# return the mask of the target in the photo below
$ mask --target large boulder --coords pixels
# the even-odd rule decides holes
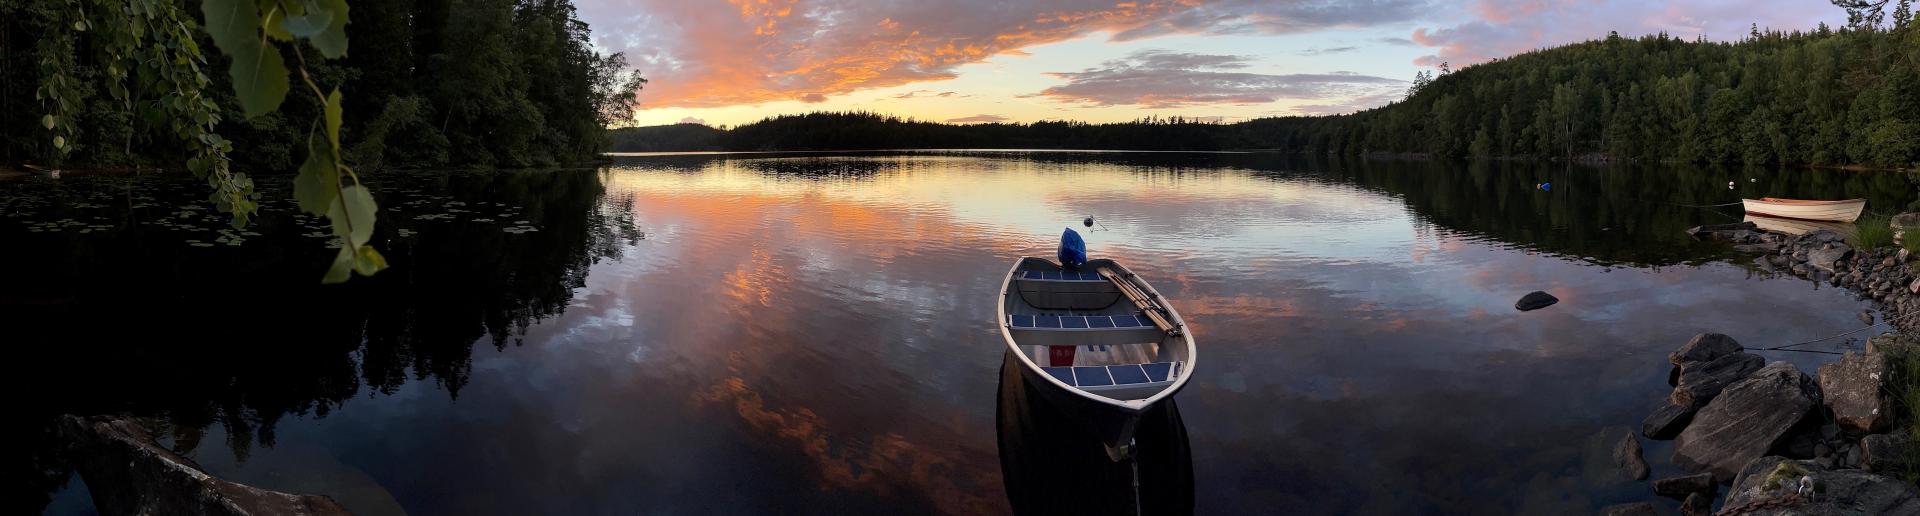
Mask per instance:
[[[1703,333],[1695,336],[1668,356],[1670,363],[1676,366],[1683,366],[1688,362],[1710,361],[1724,355],[1742,352],[1744,348],[1739,343],[1729,336],[1717,333]]]
[[[1762,515],[1904,515],[1920,514],[1920,491],[1911,483],[1859,470],[1844,469],[1834,470],[1812,461],[1796,461],[1775,455],[1756,459],[1743,466],[1734,481],[1722,510],[1725,514]],[[1810,496],[1800,494],[1801,478],[1805,478],[1812,492]]]
[[[1753,354],[1742,352],[1721,355],[1713,360],[1686,362],[1680,365],[1681,371],[1677,384],[1669,399],[1669,404],[1698,408],[1705,405],[1722,392],[1725,387],[1759,370],[1766,365],[1765,359]]]
[[[1884,387],[1890,372],[1889,363],[1884,353],[1855,353],[1849,352],[1838,361],[1822,365],[1818,367],[1819,382],[1826,406],[1830,409],[1839,425],[1863,434],[1886,432],[1891,426],[1893,401]]]
[[[1741,467],[1772,449],[1821,402],[1821,394],[1815,381],[1787,362],[1775,362],[1730,385],[1697,413],[1692,422],[1675,440],[1673,463],[1688,471],[1711,471],[1719,481],[1731,480]]]
[[[1920,343],[1911,338],[1899,333],[1887,332],[1868,339],[1865,349],[1866,353],[1872,354],[1877,353],[1896,357],[1903,356],[1907,353],[1916,349],[1920,349]],[[1915,281],[1920,284],[1920,279]]]
[[[1912,438],[1904,431],[1889,434],[1869,435],[1862,439],[1859,446],[1862,461],[1861,466],[1870,471],[1881,473],[1902,473],[1912,468]]]
[[[223,516],[272,515],[329,516],[350,514],[343,508],[326,496],[294,494],[257,488],[212,477],[191,461],[159,445],[144,428],[130,420],[110,417],[84,418],[67,414],[60,419],[56,431],[76,459],[74,466],[89,489],[95,506],[104,514],[190,514]]]
[[[1650,439],[1661,440],[1669,440],[1675,438],[1691,421],[1697,410],[1695,407],[1667,404],[1653,413],[1643,420],[1642,429],[1642,435]]]
[[[1904,242],[1904,235],[1906,230],[1918,227],[1920,227],[1920,212],[1908,212],[1898,214],[1891,218],[1889,224],[1893,231],[1894,238],[1896,242]]]

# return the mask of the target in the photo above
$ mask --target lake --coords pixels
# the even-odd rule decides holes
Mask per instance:
[[[167,442],[221,477],[274,489],[325,494],[364,514],[968,514],[1012,512],[1005,476],[1034,478],[1033,468],[1101,468],[1061,457],[1006,430],[1022,420],[1050,433],[1062,423],[1034,412],[1006,382],[993,304],[1011,259],[1052,255],[1063,226],[1081,229],[1093,256],[1119,259],[1154,283],[1187,318],[1201,350],[1192,381],[1157,435],[1180,451],[1143,473],[1149,498],[1192,502],[1198,514],[1586,513],[1606,504],[1653,499],[1645,483],[1617,482],[1591,437],[1607,426],[1636,426],[1668,394],[1666,354],[1698,332],[1721,331],[1757,348],[1854,330],[1867,303],[1845,291],[1759,271],[1724,244],[1689,240],[1685,227],[1740,220],[1739,207],[1697,208],[1747,197],[1869,198],[1869,212],[1898,212],[1916,200],[1908,175],[1814,170],[1312,160],[1271,154],[958,151],[620,156],[600,170],[373,173],[383,212],[375,242],[393,268],[339,287],[317,284],[331,256],[323,219],[297,215],[281,178],[263,180],[263,214],[252,227],[231,231],[192,177],[102,175],[0,180],[0,261],[10,273],[0,295],[17,416],[35,437],[9,455],[20,512],[88,513],[87,487],[67,470],[45,422],[58,413],[148,415]],[[1674,473],[1669,442],[1644,441],[1655,476]],[[1512,303],[1534,289],[1553,293],[1560,304],[1523,314]],[[1830,354],[1766,352],[1810,372]],[[1860,344],[1837,340],[1811,350],[1855,350]]]

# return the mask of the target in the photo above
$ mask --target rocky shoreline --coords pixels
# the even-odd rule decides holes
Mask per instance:
[[[1900,248],[1856,249],[1841,235],[1825,229],[1795,236],[1762,231],[1749,222],[1697,227],[1688,231],[1696,238],[1730,241],[1738,251],[1755,254],[1754,265],[1763,270],[1791,274],[1853,291],[1880,303],[1883,322],[1896,330],[1870,338],[1862,352],[1848,352],[1809,375],[1785,361],[1771,361],[1749,352],[1732,337],[1715,333],[1699,334],[1669,355],[1668,383],[1673,389],[1665,404],[1643,420],[1640,438],[1674,441],[1672,463],[1693,474],[1657,479],[1650,484],[1654,494],[1682,501],[1681,514],[1772,515],[1920,514],[1920,491],[1911,480],[1920,469],[1912,442],[1913,422],[1899,418],[1903,377],[1905,359],[1920,350],[1913,313],[1920,312],[1920,283],[1909,266],[1910,252]],[[1639,440],[1628,434],[1614,449],[1614,460],[1624,474],[1647,478]],[[1657,514],[1651,502],[1607,506],[1602,515]],[[1920,222],[1920,214],[1895,217],[1896,234],[1903,232],[1900,221]],[[1730,485],[1717,513],[1712,509],[1723,485]],[[1863,312],[1861,320],[1871,328],[1873,315]]]

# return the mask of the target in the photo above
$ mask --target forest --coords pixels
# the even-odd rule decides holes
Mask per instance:
[[[447,167],[529,167],[591,161],[605,148],[605,128],[630,118],[633,93],[644,82],[628,70],[621,54],[598,54],[589,43],[590,32],[569,0],[381,0],[340,3],[349,50],[341,59],[322,60],[310,45],[301,64],[315,83],[336,86],[343,95],[342,157],[359,169]],[[204,24],[201,0],[84,1],[80,0],[0,0],[0,161],[89,167],[132,166],[178,168],[189,156],[175,133],[169,104],[181,102],[173,75],[158,79],[128,73],[115,49],[146,38],[179,15],[189,27]],[[188,30],[193,52],[182,52],[181,60],[205,56],[207,67],[193,67],[215,109],[206,110],[214,132],[237,149],[229,154],[234,170],[291,173],[298,165],[321,102],[296,90],[276,112],[245,118],[226,69],[228,60],[205,30]],[[67,111],[56,123],[47,123],[49,101]],[[58,95],[40,89],[49,76],[59,75]],[[114,8],[142,12],[139,24]]]
[[[1746,38],[1731,42],[1680,39],[1662,33],[1632,39],[1612,33],[1601,39],[1526,53],[1452,71],[1443,66],[1436,74],[1419,73],[1404,100],[1348,115],[1259,118],[1231,124],[1207,123],[1175,117],[1106,124],[1049,121],[1021,124],[948,125],[867,113],[820,113],[778,116],[724,130],[685,125],[622,129],[614,132],[614,150],[780,150],[908,148],[1052,148],[1162,150],[1268,150],[1323,154],[1418,154],[1438,157],[1908,167],[1920,161],[1920,33],[1904,0],[1887,16],[1860,16],[1848,27],[1795,32],[1753,30]]]

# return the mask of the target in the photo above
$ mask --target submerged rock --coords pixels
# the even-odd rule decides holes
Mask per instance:
[[[1746,463],[1764,455],[1773,448],[1816,407],[1821,404],[1821,394],[1815,381],[1787,362],[1775,362],[1730,385],[1697,413],[1692,422],[1676,438],[1673,460],[1676,465],[1691,471],[1709,471],[1719,480],[1730,480]]]
[[[1920,514],[1920,491],[1912,484],[1893,478],[1857,470],[1834,470],[1813,461],[1795,461],[1783,457],[1769,456],[1752,460],[1743,467],[1734,481],[1722,510],[1729,514],[1776,515],[1847,515]]]
[[[1717,485],[1712,473],[1701,473],[1697,474],[1657,479],[1651,484],[1656,494],[1678,500],[1684,500],[1690,495],[1696,493],[1712,493],[1716,491]]]
[[[1616,426],[1617,430],[1611,429],[1606,432],[1609,439],[1614,441],[1612,448],[1612,458],[1614,464],[1625,478],[1636,481],[1648,479],[1650,472],[1649,466],[1643,457],[1643,451],[1641,446],[1629,429]]]
[[[1515,308],[1521,311],[1529,311],[1550,306],[1558,302],[1557,298],[1543,291],[1536,291],[1525,295],[1515,303]]]
[[[103,514],[186,514],[243,516],[248,515],[348,515],[347,511],[327,496],[301,495],[263,489],[211,477],[190,460],[159,445],[142,427],[130,420],[106,417],[85,418],[68,415],[59,419],[58,433],[76,459],[74,466],[88,486],[94,503]]]
[[[1600,516],[1657,516],[1658,512],[1654,508],[1652,504],[1645,502],[1639,502],[1635,503],[1618,504],[1605,507],[1599,512]]]
[[[1691,421],[1697,409],[1693,407],[1668,404],[1657,410],[1643,420],[1642,429],[1642,435],[1650,439],[1661,440],[1670,440],[1677,436]]]
[[[1708,516],[1712,515],[1712,507],[1714,496],[1706,493],[1696,492],[1687,496],[1681,505],[1680,511],[1683,516]]]
[[[1742,232],[1749,234],[1757,229],[1757,225],[1751,222],[1743,222],[1738,223],[1718,224],[1713,224],[1698,226],[1688,229],[1687,233],[1694,238],[1704,240],[1709,239],[1732,240]]]
[[[1886,356],[1880,353],[1858,353],[1848,352],[1837,362],[1821,365],[1818,369],[1819,381],[1825,405],[1831,410],[1838,424],[1857,433],[1878,433],[1887,431],[1891,425],[1893,404],[1885,386],[1890,370]]]

